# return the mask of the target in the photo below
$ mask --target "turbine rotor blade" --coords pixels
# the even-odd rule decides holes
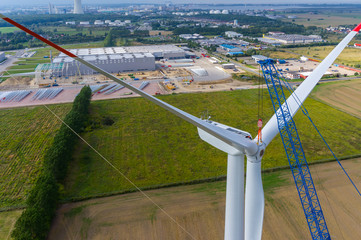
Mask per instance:
[[[256,143],[235,133],[222,129],[211,124],[198,118],[154,97],[151,95],[123,81],[109,73],[98,67],[90,63],[50,41],[37,34],[16,22],[9,18],[1,14],[0,15],[2,19],[15,26],[43,42],[51,46],[70,57],[78,61],[103,75],[124,86],[143,97],[174,114],[195,126],[203,130],[213,136],[232,146],[242,152],[246,152],[249,154],[256,153],[258,148]]]
[[[347,45],[353,38],[361,29],[361,23],[346,36],[331,52],[318,66],[312,73],[293,93],[287,100],[288,107],[289,107],[292,118],[299,109],[302,104],[325,73],[332,64]],[[276,115],[274,114],[262,130],[262,140],[267,146],[272,140],[279,132],[278,127]]]

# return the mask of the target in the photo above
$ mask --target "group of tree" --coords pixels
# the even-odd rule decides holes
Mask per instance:
[[[123,28],[114,28],[109,31],[104,40],[104,47],[112,47],[117,45],[117,42],[121,43],[121,45],[126,45],[124,46],[130,45],[130,39],[141,39],[149,36],[149,31],[147,30],[137,30],[132,33],[129,29]]]
[[[66,116],[64,120],[66,124],[62,124],[54,139],[52,146],[46,152],[41,173],[30,193],[26,201],[26,208],[22,213],[15,225],[12,236],[15,240],[46,239],[56,210],[59,198],[59,187],[63,182],[66,175],[68,164],[72,157],[75,144],[78,139],[74,132],[79,133],[83,130],[86,121],[87,121],[91,96],[91,90],[88,86],[83,88],[75,99],[71,110]]]
[[[0,51],[3,51],[17,49],[21,49],[25,47],[40,47],[45,45],[45,44],[29,35],[24,32],[16,31],[12,33],[6,33],[0,34]],[[35,31],[40,34],[46,38],[57,44],[79,43],[83,42],[100,41],[104,40],[104,36],[98,35],[86,35],[82,33],[77,33],[72,35],[70,34],[65,34],[54,32]]]
[[[222,34],[226,31],[235,31],[251,37],[260,37],[265,34],[271,31],[279,31],[284,32],[288,34],[304,34],[308,32],[312,31],[312,28],[308,29],[301,25],[293,24],[295,23],[284,22],[280,20],[268,19],[270,18],[259,16],[250,16],[243,14],[230,14],[226,15],[222,14],[213,14],[215,15],[204,14],[191,17],[194,18],[203,19],[204,21],[221,23],[232,22],[237,19],[239,25],[248,25],[251,27],[245,28],[232,28],[234,26],[220,25],[216,28],[211,26],[201,27],[202,26],[187,27],[185,28],[190,28],[191,32],[186,32],[184,28],[176,28],[174,31],[175,34],[192,33],[197,33],[205,35],[217,35]]]

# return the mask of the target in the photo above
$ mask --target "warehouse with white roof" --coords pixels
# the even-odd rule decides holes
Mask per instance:
[[[91,63],[111,73],[125,72],[130,71],[151,71],[156,69],[155,61],[161,59],[184,59],[186,56],[186,51],[174,45],[152,45],[148,46],[115,47],[99,48],[75,49],[69,50],[70,52]],[[71,58],[62,53],[59,56],[53,59],[53,65],[57,67],[46,68],[51,69],[52,75],[57,76],[91,75],[96,73],[95,71]],[[38,72],[44,69],[41,65],[37,67]]]
[[[130,71],[142,71],[155,70],[155,58],[152,54],[148,53],[136,53],[132,54],[128,53],[124,53],[120,54],[116,54],[108,55],[104,54],[94,55],[79,55],[79,57],[103,69],[108,72],[113,73],[123,72]],[[78,62],[72,58],[68,57],[58,57],[53,60],[53,64],[59,64],[63,63],[63,67],[60,69],[58,68],[54,75],[58,76],[89,75],[96,74],[96,72],[90,68]]]

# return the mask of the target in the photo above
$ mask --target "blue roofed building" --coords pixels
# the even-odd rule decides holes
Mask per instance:
[[[242,49],[239,48],[232,45],[227,44],[224,44],[220,45],[221,48],[229,53],[234,52],[242,52]]]

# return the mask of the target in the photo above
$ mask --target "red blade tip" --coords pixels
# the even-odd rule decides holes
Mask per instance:
[[[361,22],[358,26],[353,29],[353,31],[359,32],[361,29]]]

